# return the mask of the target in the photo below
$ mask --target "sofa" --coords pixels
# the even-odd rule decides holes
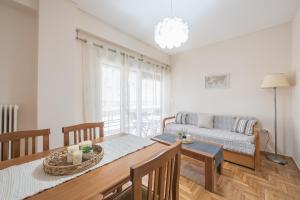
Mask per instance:
[[[201,113],[196,113],[180,112],[185,114],[185,123],[181,123],[175,122],[179,113],[175,116],[164,118],[162,127],[163,133],[173,134],[177,134],[183,131],[187,134],[190,134],[194,140],[198,140],[211,142],[219,144],[223,146],[224,152],[224,160],[234,163],[253,169],[258,170],[260,167],[260,160],[259,137],[259,131],[258,124],[254,117],[246,117],[223,115],[210,115],[210,118],[207,119],[211,121],[209,127],[202,127],[198,125],[199,120],[203,118]],[[234,126],[237,119],[251,120],[256,122],[253,125],[252,133],[248,135],[239,133],[233,131]]]

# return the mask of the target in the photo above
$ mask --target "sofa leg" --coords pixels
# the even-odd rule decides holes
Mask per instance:
[[[255,156],[255,170],[258,170],[258,172],[261,168],[260,151],[258,151]]]

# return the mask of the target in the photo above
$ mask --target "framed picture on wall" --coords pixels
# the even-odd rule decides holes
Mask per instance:
[[[222,89],[229,88],[230,78],[229,74],[221,74],[219,75],[209,75],[205,76],[205,88],[208,89]]]

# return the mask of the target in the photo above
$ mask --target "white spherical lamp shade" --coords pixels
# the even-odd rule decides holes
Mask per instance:
[[[173,18],[166,18],[164,19],[156,25],[154,33],[155,35],[155,42],[162,48],[166,48],[171,49],[175,47],[180,47],[182,43],[185,43],[188,39],[188,33],[189,31],[187,23],[182,20],[181,18],[175,17]]]
[[[283,74],[270,74],[265,76],[263,82],[261,86],[261,88],[273,88],[282,87],[286,87],[290,86],[290,84],[287,75]]]

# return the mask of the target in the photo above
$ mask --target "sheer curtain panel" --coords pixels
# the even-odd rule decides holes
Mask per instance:
[[[154,61],[142,58],[140,56],[97,40],[89,39],[85,42],[80,41],[83,88],[83,112],[85,121],[105,121],[105,134],[112,134],[124,132],[136,135],[148,137],[160,133],[161,123],[162,117],[169,113],[170,91],[170,71],[169,67]]]

